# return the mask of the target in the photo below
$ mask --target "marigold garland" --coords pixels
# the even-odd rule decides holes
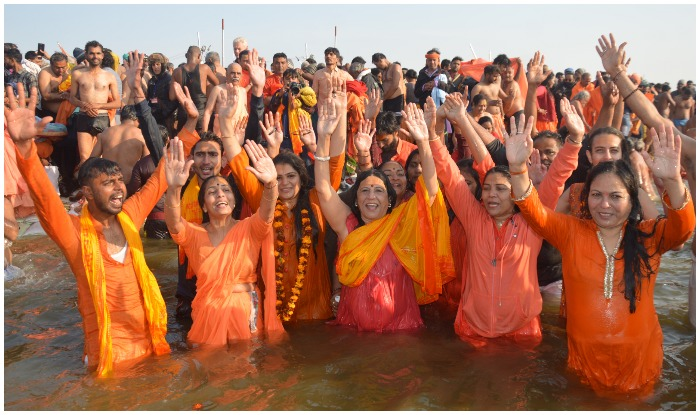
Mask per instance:
[[[309,213],[307,209],[301,209],[301,218],[303,229],[303,235],[301,239],[301,245],[299,253],[296,280],[294,285],[291,289],[291,294],[288,302],[285,303],[286,295],[283,282],[285,258],[284,252],[285,238],[282,220],[286,208],[285,204],[278,200],[276,206],[274,215],[273,228],[276,233],[275,251],[276,265],[275,275],[276,277],[276,288],[277,298],[276,305],[278,317],[285,321],[289,321],[294,312],[298,298],[302,290],[310,252],[312,230],[309,217]]]

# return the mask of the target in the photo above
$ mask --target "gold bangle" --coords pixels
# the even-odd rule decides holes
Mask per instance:
[[[570,136],[567,136],[567,141],[571,142],[573,144],[577,145],[581,145],[583,140],[579,141],[576,141],[570,138]]]
[[[173,206],[169,205],[166,203],[164,203],[164,205],[165,207],[173,209],[176,208],[180,207],[181,204],[179,202],[178,204]]]
[[[317,156],[314,152],[314,157],[315,161],[322,162],[329,162],[331,158],[330,156]]]
[[[278,185],[278,181],[276,180],[272,186],[268,186],[268,184],[266,184],[264,185],[265,189],[272,189]]]
[[[515,202],[519,202],[523,201],[529,197],[532,192],[533,188],[533,185],[531,180],[530,179],[528,187],[525,192],[521,197],[516,199],[514,196],[512,189],[511,192],[511,199]]]

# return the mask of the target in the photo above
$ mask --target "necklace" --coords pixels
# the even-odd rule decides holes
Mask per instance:
[[[612,298],[613,290],[614,266],[615,256],[617,253],[621,243],[622,239],[622,228],[620,231],[619,237],[614,250],[611,254],[608,253],[603,240],[600,230],[596,232],[600,245],[606,258],[606,264],[604,278],[604,296],[607,300]]]
[[[309,213],[307,209],[301,209],[301,217],[303,232],[299,254],[295,283],[291,290],[289,301],[285,302],[287,295],[283,282],[284,278],[284,270],[285,258],[284,254],[285,238],[282,220],[283,216],[288,207],[278,199],[276,206],[274,215],[273,228],[276,233],[275,252],[276,268],[275,272],[276,280],[276,287],[277,299],[276,303],[277,315],[284,321],[289,321],[294,313],[295,307],[303,286],[304,279],[307,268],[312,239],[311,241],[312,230],[310,222]]]

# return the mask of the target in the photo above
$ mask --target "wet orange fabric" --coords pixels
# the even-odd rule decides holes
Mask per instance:
[[[322,214],[316,190],[312,188],[309,192],[309,199],[311,208],[319,226],[318,243],[310,251],[308,264],[301,292],[295,306],[295,311],[290,320],[328,319],[332,317],[330,306],[331,289],[324,243],[327,228],[327,224]],[[242,151],[231,160],[232,171],[239,189],[252,211],[258,210],[262,196],[263,186],[252,173],[244,168],[250,164],[246,151]],[[296,240],[293,217],[289,217],[285,214],[282,219],[285,239],[284,252],[286,253],[283,283],[285,292],[289,294],[296,281],[296,273],[298,262],[298,257],[296,253]],[[340,185],[344,162],[344,153],[330,159],[331,184],[336,191]]]
[[[4,196],[9,198],[15,209],[17,217],[23,217],[34,213],[34,203],[29,192],[29,189],[25,180],[18,169],[15,151],[15,146],[7,131],[7,125],[5,119],[4,138]]]
[[[509,335],[538,342],[541,338],[541,329],[538,317],[543,306],[537,279],[536,263],[543,239],[533,231],[519,214],[514,215],[502,225],[499,235],[505,235],[498,241],[493,219],[471,193],[456,165],[451,161],[444,145],[434,140],[430,144],[434,156],[438,177],[444,186],[445,192],[458,219],[464,227],[469,238],[466,242],[467,252],[462,268],[463,288],[461,300],[455,323],[455,332],[464,340],[477,346],[484,345],[484,339]],[[566,180],[578,164],[578,147],[567,143],[561,150],[540,186],[548,197],[548,206],[555,206]]]
[[[607,300],[604,296],[604,278],[606,259],[596,235],[597,226],[593,220],[580,219],[545,208],[539,200],[537,191],[533,190],[531,195],[523,201],[517,203],[530,226],[562,253],[563,277],[566,286],[568,355],[568,365],[582,377],[582,381],[598,391],[628,392],[645,389],[658,379],[663,361],[662,334],[654,306],[654,288],[661,254],[690,239],[695,223],[693,203],[689,200],[685,207],[679,210],[668,209],[667,218],[643,221],[638,227],[643,231],[654,235],[644,243],[654,271],[649,280],[643,280],[634,314],[629,312],[629,302],[620,291],[624,272],[624,260],[616,259],[615,264],[612,299]],[[619,257],[624,248],[620,246]]]
[[[89,367],[94,370],[97,366],[99,359],[99,327],[91,293],[83,264],[80,241],[80,220],[77,216],[69,215],[49,180],[39,159],[36,155],[36,148],[33,144],[30,158],[24,159],[20,153],[16,152],[18,166],[30,189],[40,223],[47,234],[61,249],[77,281],[78,301],[78,309],[83,319],[83,328],[85,335],[84,354],[87,358]],[[101,224],[93,220],[93,224],[97,233],[104,264],[106,287],[106,299],[111,318],[111,332],[113,347],[113,363],[117,363],[151,354],[153,347],[144,310],[144,301],[135,275],[132,257],[128,250],[123,264],[112,259],[108,252]],[[161,164],[140,191],[128,198],[124,203],[122,209],[136,225],[143,223],[148,215],[167,188],[166,182]]]
[[[68,119],[77,107],[71,104],[68,99],[64,101],[62,101],[57,112],[56,119],[54,122],[62,124],[67,126]]]
[[[220,243],[214,248],[205,227],[185,221],[185,229],[177,234],[172,234],[173,240],[184,249],[190,263],[197,276],[197,294],[192,303],[192,326],[188,334],[188,341],[195,344],[226,345],[229,340],[248,339],[262,332],[263,317],[261,303],[254,305],[251,292],[233,292],[236,284],[258,282],[256,270],[263,240],[271,234],[271,224],[265,223],[258,214],[254,215],[235,224]],[[259,296],[261,292],[256,288],[255,295]],[[251,324],[251,312],[254,319]]]

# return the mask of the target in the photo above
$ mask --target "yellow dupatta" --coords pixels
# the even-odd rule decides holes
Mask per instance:
[[[429,197],[421,176],[416,184],[416,194],[383,218],[358,228],[350,233],[342,243],[339,251],[336,269],[340,283],[352,287],[359,286],[368,274],[388,244],[402,265],[414,282],[414,290],[419,304],[425,304],[435,301],[442,290],[442,284],[456,278],[449,240],[449,219],[442,194],[439,190],[431,207],[429,203]]]
[[[188,184],[183,194],[181,201],[181,216],[190,223],[201,224],[203,220],[203,215],[201,207],[199,206],[198,195],[200,188],[197,177],[193,177]],[[180,265],[184,264],[185,258],[185,253],[183,247],[178,247],[178,257]],[[195,275],[193,270],[188,266],[186,277],[188,279]]]
[[[303,144],[300,138],[300,128],[298,119],[299,115],[304,116],[307,120],[311,121],[311,115],[306,110],[302,109],[302,103],[308,107],[312,107],[316,105],[316,97],[314,91],[309,87],[305,87],[300,90],[300,97],[294,99],[294,103],[288,110],[288,119],[289,133],[291,140],[294,153],[298,155],[303,151]]]
[[[82,209],[80,220],[80,233],[82,258],[98,322],[100,351],[97,373],[99,377],[105,377],[113,371],[113,361],[110,314],[107,306],[105,272],[99,240],[86,204]],[[141,240],[137,229],[133,222],[126,213],[120,212],[117,216],[127,241],[132,258],[132,262],[139,286],[143,295],[145,314],[148,322],[153,350],[156,355],[166,354],[170,352],[170,348],[165,338],[167,327],[167,314],[166,307],[156,280],[146,263]]]

